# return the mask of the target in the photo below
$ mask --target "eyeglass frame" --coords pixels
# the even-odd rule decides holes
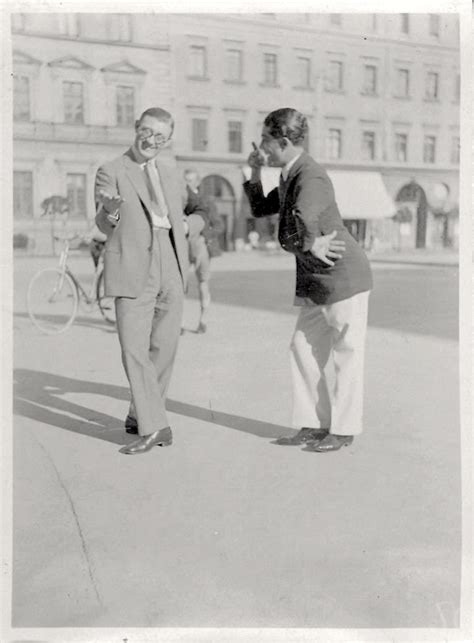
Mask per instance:
[[[153,137],[155,143],[160,147],[162,147],[171,139],[172,135],[166,138],[160,133],[154,133],[152,129],[147,127],[142,128],[138,127],[136,131],[138,137],[142,140],[146,140]],[[142,134],[146,131],[150,133],[147,136]]]

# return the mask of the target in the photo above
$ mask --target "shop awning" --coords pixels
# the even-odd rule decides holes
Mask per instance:
[[[393,217],[397,209],[384,184],[382,177],[379,172],[367,171],[329,170],[328,174],[333,184],[337,203],[343,219],[381,219]],[[265,194],[278,185],[281,168],[263,167],[262,172],[262,186]],[[250,167],[246,166],[242,170],[247,179],[250,175]]]
[[[397,208],[387,191],[380,173],[367,171],[355,171],[331,170],[327,173],[333,182],[337,203],[343,219],[380,219],[392,217],[395,213]]]

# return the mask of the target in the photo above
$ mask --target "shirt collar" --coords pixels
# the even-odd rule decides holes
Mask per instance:
[[[283,181],[286,181],[287,179],[291,168],[301,155],[302,154],[301,152],[297,155],[286,164],[282,169],[281,174]]]

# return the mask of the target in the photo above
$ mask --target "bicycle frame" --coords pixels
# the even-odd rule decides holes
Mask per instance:
[[[59,268],[62,274],[68,274],[77,289],[79,299],[83,299],[87,305],[93,305],[96,301],[96,296],[97,282],[101,271],[103,259],[100,260],[94,272],[94,277],[91,286],[90,293],[88,294],[77,278],[68,266],[67,263],[70,247],[70,240],[65,238],[64,244],[59,257]],[[62,288],[63,276],[59,283]]]

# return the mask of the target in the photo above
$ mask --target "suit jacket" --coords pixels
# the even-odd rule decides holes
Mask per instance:
[[[148,277],[154,242],[152,223],[150,212],[152,207],[149,193],[142,168],[135,160],[132,150],[130,148],[124,155],[100,167],[97,173],[95,187],[97,216],[95,221],[99,229],[107,235],[104,257],[105,283],[105,295],[110,296],[137,297],[144,291]],[[169,210],[169,218],[172,228],[170,233],[184,287],[186,288],[188,269],[188,251],[183,222],[182,193],[179,181],[174,171],[161,162],[156,161],[164,194]],[[120,208],[120,220],[115,229],[107,220],[107,214],[102,207],[99,197],[100,189],[112,195],[120,195],[124,200]],[[202,226],[201,216],[187,217],[190,228]]]
[[[338,209],[332,184],[325,170],[306,153],[302,153],[290,169],[287,181],[280,183],[280,188],[275,188],[265,198],[261,183],[244,182],[244,189],[250,201],[253,216],[257,217],[270,215],[279,212],[279,240],[282,247],[296,257],[296,303],[312,302],[318,304],[331,304],[372,288],[372,276],[369,262],[363,250],[345,227]],[[316,238],[330,233],[337,229],[337,239],[345,241],[346,249],[341,259],[336,260],[333,267],[329,266],[315,257],[310,250]]]

